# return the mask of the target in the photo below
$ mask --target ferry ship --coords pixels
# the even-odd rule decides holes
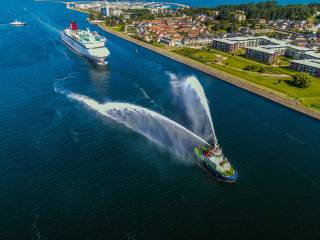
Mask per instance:
[[[64,42],[72,49],[79,54],[96,63],[100,65],[107,65],[106,59],[110,54],[109,50],[105,47],[106,39],[102,36],[101,36],[96,32],[91,32],[87,27],[87,30],[79,30],[77,25],[75,22],[71,22],[70,27],[61,32],[61,37]]]
[[[212,174],[218,178],[218,180],[220,180],[224,182],[234,183],[237,179],[238,175],[237,171],[233,168],[227,159],[223,154],[222,150],[218,144],[215,144],[214,147],[210,146],[204,146],[196,147],[194,150],[196,157],[200,160],[200,164],[204,167]]]
[[[13,26],[23,26],[27,24],[25,22],[21,22],[21,21],[16,20],[10,23],[9,24]]]

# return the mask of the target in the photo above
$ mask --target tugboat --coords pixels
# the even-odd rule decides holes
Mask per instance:
[[[214,147],[210,146],[200,146],[195,148],[194,150],[196,157],[200,160],[200,164],[204,167],[212,174],[218,178],[218,180],[225,182],[232,183],[236,182],[238,175],[237,171],[233,168],[225,156],[223,155],[222,150],[218,144],[214,144]]]

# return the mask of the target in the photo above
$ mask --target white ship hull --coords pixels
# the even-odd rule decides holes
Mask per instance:
[[[107,48],[106,47],[100,48],[87,48],[82,45],[78,42],[73,39],[69,36],[63,31],[61,33],[61,37],[64,42],[72,49],[77,53],[96,63],[100,65],[106,65],[107,63],[106,59],[109,54],[110,54]],[[102,55],[101,52],[101,51],[103,51]]]
[[[17,22],[13,22],[8,24],[12,25],[10,26],[24,26],[27,24],[22,22],[15,23]]]

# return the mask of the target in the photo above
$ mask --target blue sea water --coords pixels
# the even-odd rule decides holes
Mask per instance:
[[[315,120],[247,92],[181,64],[175,62],[96,29],[87,23],[85,15],[67,10],[62,4],[12,0],[1,3],[0,15],[0,87],[0,239],[257,239],[320,239],[319,213],[320,189],[320,123]],[[170,87],[170,74],[175,74],[179,80],[194,75],[203,85],[208,98],[217,134],[225,153],[239,171],[239,181],[234,185],[226,185],[218,182],[195,164],[175,155],[124,126],[102,116],[54,91],[55,86],[87,96],[100,102],[115,101],[134,103],[158,112],[186,126],[183,106],[177,105]],[[80,28],[89,27],[106,36],[111,54],[108,68],[97,67],[68,49],[60,40],[59,33],[71,19],[76,20]],[[15,28],[4,24],[16,18],[28,21],[27,27]]]

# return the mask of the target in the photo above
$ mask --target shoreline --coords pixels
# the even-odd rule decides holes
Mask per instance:
[[[252,83],[230,74],[213,68],[202,63],[196,61],[192,59],[186,57],[169,51],[169,50],[160,48],[153,45],[134,38],[110,28],[99,24],[95,24],[103,30],[113,35],[123,39],[154,52],[173,60],[200,71],[206,74],[214,77],[233,85],[252,93],[279,104],[318,120],[320,120],[320,112],[318,112],[300,105],[295,99],[287,97],[285,94],[280,93],[259,85]]]
[[[260,85],[253,83],[230,74],[216,69],[192,59],[172,52],[169,50],[157,47],[149,43],[147,43],[129,36],[126,34],[115,30],[109,27],[103,25],[99,23],[93,24],[97,26],[101,29],[115,36],[144,48],[187,66],[193,68],[206,74],[214,77],[225,82],[240,88],[254,94],[262,97],[268,100],[286,107],[292,110],[296,111],[314,119],[320,120],[320,112],[311,109],[303,106],[298,103],[298,101],[285,95],[285,94],[272,90]],[[86,11],[79,11],[78,9],[70,8],[68,9],[78,11],[86,14]]]

